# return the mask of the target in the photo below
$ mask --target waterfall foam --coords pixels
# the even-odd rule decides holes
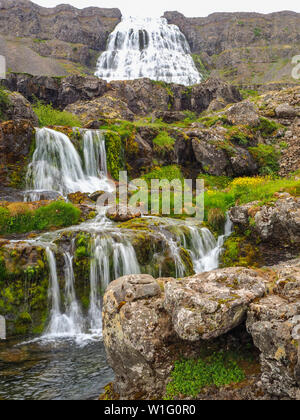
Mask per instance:
[[[200,83],[201,77],[195,66],[194,62],[192,58],[190,48],[185,36],[176,25],[168,24],[167,20],[163,18],[139,18],[127,17],[122,20],[111,34],[109,38],[107,51],[103,53],[99,58],[95,75],[108,81],[117,80],[130,80],[142,78],[149,78],[153,80],[186,85],[191,85]]]
[[[89,193],[99,190],[108,190],[105,146],[105,141],[103,135],[100,131],[89,130],[84,133],[83,149],[85,169],[84,171],[81,159],[70,139],[63,133],[47,128],[37,129],[36,136],[36,148],[31,163],[28,168],[26,179],[28,191],[27,195],[30,200],[38,200],[44,191],[55,191],[65,195],[79,191]]]

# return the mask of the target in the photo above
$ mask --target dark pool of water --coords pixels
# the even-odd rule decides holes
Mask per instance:
[[[113,380],[113,371],[107,366],[103,343],[99,340],[79,345],[70,340],[59,340],[54,342],[41,342],[21,344],[15,341],[0,342],[0,400],[86,400],[97,399],[103,390],[104,386]]]

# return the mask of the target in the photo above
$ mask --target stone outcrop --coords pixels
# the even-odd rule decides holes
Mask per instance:
[[[233,144],[226,148],[226,138],[227,130],[222,127],[216,127],[218,128],[189,130],[185,133],[192,139],[192,146],[196,161],[199,163],[203,172],[218,176],[224,175],[231,176],[239,176],[252,175],[256,174],[258,170],[258,166],[252,156],[246,149]]]
[[[9,92],[8,97],[8,105],[5,111],[5,115],[8,120],[27,120],[31,122],[35,127],[38,126],[38,119],[32,108],[30,102],[23,96],[17,92]]]
[[[31,121],[21,119],[14,121],[7,121],[0,123],[0,183],[2,187],[13,187],[17,183],[24,182],[26,167],[30,150],[34,136],[34,128]]]
[[[300,309],[299,304],[300,282],[299,259],[288,264],[276,266],[268,271],[252,270],[239,268],[221,269],[180,280],[162,278],[156,280],[148,275],[138,275],[126,276],[111,283],[104,297],[103,318],[103,335],[109,363],[114,370],[116,375],[114,390],[121,398],[155,398],[162,396],[175,360],[182,356],[193,358],[203,345],[207,350],[216,344],[215,338],[226,339],[224,333],[240,324],[247,317],[247,328],[261,354],[261,379],[254,386],[257,390],[262,389],[267,398],[299,398],[299,388],[300,382],[299,371]]]
[[[221,97],[225,104],[241,101],[239,90],[217,79],[212,78],[205,82],[190,88],[174,84],[166,85],[146,79],[141,79],[129,81],[116,81],[109,83],[92,76],[85,77],[73,75],[61,79],[52,77],[10,73],[3,83],[10,90],[19,92],[31,101],[36,97],[57,107],[64,108],[68,105],[75,104],[69,110],[79,115],[91,112],[101,115],[101,108],[105,109],[106,114],[110,112],[115,115],[120,104],[126,104],[128,113],[132,113],[136,115],[146,115],[156,111],[181,111],[188,110],[199,113],[207,109],[213,99]],[[94,106],[89,105],[87,101],[95,100]],[[127,117],[121,114],[119,118]],[[96,118],[95,114],[91,118]]]
[[[299,350],[300,338],[300,266],[299,259],[274,268],[278,277],[274,286],[273,294],[265,297],[259,301],[251,304],[248,312],[247,325],[248,331],[253,336],[254,343],[261,353],[261,363],[262,373],[261,380],[259,384],[265,391],[280,398],[285,398],[300,399],[300,354]]]
[[[202,344],[200,337],[207,339],[221,335],[243,321],[248,307],[254,299],[264,294],[265,282],[255,271],[244,269],[228,269],[200,275],[178,281],[174,279],[155,279],[148,275],[136,275],[126,276],[115,281],[110,284],[104,297],[103,318],[103,337],[109,363],[116,373],[115,390],[122,398],[158,397],[162,395],[174,362],[178,357],[179,353],[189,355]],[[210,347],[209,339],[204,346]]]
[[[164,304],[166,309],[171,316],[173,327],[180,338],[190,341],[196,341],[202,339],[208,340],[222,335],[238,326],[243,320],[250,302],[259,297],[263,296],[265,292],[265,287],[262,278],[258,276],[256,272],[247,269],[233,268],[228,268],[198,275],[182,280],[168,282],[165,287],[165,300]]]
[[[257,202],[249,203],[243,206],[238,206],[234,207],[229,211],[229,215],[233,223],[241,227],[245,230],[249,229],[256,233],[263,242],[273,243],[277,247],[280,243],[290,247],[299,246],[300,242],[300,197],[294,197],[287,193],[277,193],[278,200],[271,205],[259,206]],[[250,223],[250,218],[253,217],[253,223]]]
[[[248,101],[243,102],[239,103],[232,106],[226,111],[226,116],[229,122],[233,125],[247,125],[251,127],[255,127],[259,126],[260,122],[258,113],[256,108],[252,102]]]
[[[0,48],[1,54],[5,55],[7,60],[7,66],[14,71],[25,72],[32,74],[61,76],[74,73],[93,73],[96,65],[96,61],[101,52],[105,50],[108,37],[115,27],[121,21],[121,12],[117,9],[108,9],[93,7],[78,9],[66,4],[51,8],[42,7],[27,0],[16,1],[10,0],[2,0],[0,6]]]

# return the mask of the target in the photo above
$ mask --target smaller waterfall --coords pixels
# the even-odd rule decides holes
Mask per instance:
[[[48,247],[46,251],[50,272],[50,283],[49,292],[51,299],[51,311],[49,324],[45,332],[45,336],[55,337],[70,336],[75,336],[82,333],[83,329],[83,319],[81,311],[75,295],[75,281],[72,263],[72,258],[69,253],[64,254],[65,268],[65,306],[66,310],[64,314],[60,311],[62,305],[61,301],[59,283],[57,273],[56,260],[53,251]]]
[[[69,193],[80,192],[90,193],[99,190],[108,190],[108,186],[106,176],[107,172],[106,163],[105,142],[102,133],[98,131],[94,132],[91,130],[85,132],[84,136],[83,149],[86,171],[84,171],[81,159],[70,139],[64,134],[47,128],[37,129],[36,138],[36,148],[31,163],[28,168],[26,179],[27,188],[34,191],[29,191],[29,199],[34,200],[38,200],[40,194],[44,191],[55,191],[65,195]]]
[[[195,272],[197,273],[207,272],[218,268],[219,264],[220,256],[222,252],[225,239],[231,235],[232,231],[232,223],[228,215],[225,224],[224,235],[219,236],[217,241],[211,232],[206,228],[199,228],[192,226],[188,227],[191,233],[191,237],[190,252]]]
[[[105,142],[105,138],[102,132],[98,130],[89,130],[84,133],[83,138],[83,149],[85,169],[86,175],[89,177],[100,177],[107,176],[107,164]]]
[[[90,283],[91,287],[90,294],[90,303],[89,316],[92,332],[101,329],[101,296],[111,281],[125,275],[132,274],[139,274],[140,270],[134,249],[130,243],[123,237],[115,238],[112,236],[97,236],[93,238],[92,245],[92,258],[90,268]],[[112,271],[111,268],[111,261],[112,263]]]

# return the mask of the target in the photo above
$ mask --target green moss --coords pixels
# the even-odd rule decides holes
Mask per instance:
[[[111,175],[114,179],[119,179],[119,172],[124,169],[124,155],[121,138],[119,134],[113,131],[106,131],[105,134],[107,161],[108,170]]]
[[[174,369],[171,375],[171,382],[167,385],[165,399],[175,399],[183,396],[185,397],[196,398],[204,388],[211,386],[221,387],[227,385],[242,382],[246,378],[244,370],[239,367],[236,355],[228,352],[219,352],[205,358],[194,359],[185,359],[175,362]]]
[[[254,238],[250,239],[244,232],[243,234],[235,233],[226,240],[224,246],[224,251],[221,258],[221,263],[223,267],[257,267],[263,265],[263,260],[256,242]]]
[[[174,149],[175,139],[169,136],[169,135],[166,131],[162,131],[154,138],[153,142],[154,148],[154,152],[158,154],[160,156],[164,157],[166,153],[170,152]]]
[[[40,101],[38,99],[34,105],[33,104],[33,109],[39,120],[40,127],[49,126],[60,126],[77,127],[81,127],[81,122],[79,118],[75,115],[65,111],[61,111],[53,108],[52,104],[44,104]]]
[[[209,210],[207,220],[210,227],[213,231],[219,233],[219,234],[223,233],[226,218],[223,210],[218,208],[213,208]]]
[[[6,115],[7,109],[8,108],[10,104],[8,92],[1,86],[0,87],[0,121],[2,121],[6,119]]]
[[[280,150],[276,149],[276,147],[272,145],[259,144],[257,147],[253,147],[249,148],[249,151],[252,155],[259,165],[260,169],[260,174],[265,175],[270,175],[277,174],[279,170],[279,159],[281,154]]]
[[[274,121],[272,121],[264,117],[260,117],[260,124],[256,129],[257,132],[259,130],[263,137],[267,138],[271,136],[280,129],[284,128],[283,127],[282,125]]]

